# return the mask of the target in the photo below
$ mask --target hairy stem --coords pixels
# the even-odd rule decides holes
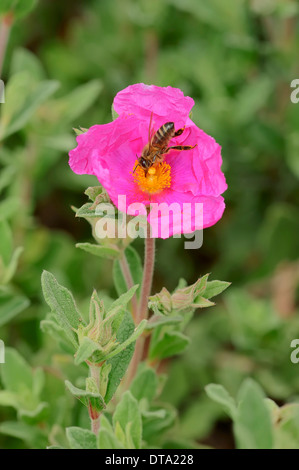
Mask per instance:
[[[92,409],[90,404],[89,404],[88,408],[90,419],[91,417],[91,431],[95,434],[97,435],[99,433],[100,425],[100,416],[99,412],[96,412]]]
[[[120,260],[120,265],[126,284],[128,289],[129,289],[134,286],[134,282],[131,273],[125,254],[124,252]],[[138,311],[138,307],[137,298],[136,294],[135,294],[132,299],[131,303],[132,309],[132,315],[134,322],[135,324],[137,320]]]
[[[155,253],[155,238],[151,237],[150,225],[147,223],[147,236],[145,239],[145,247],[144,266],[142,287],[139,307],[138,314],[138,319],[139,323],[142,319],[146,319],[148,316],[148,298],[151,292],[153,276],[154,271]]]
[[[91,421],[91,430],[97,435],[99,431],[100,425],[100,412],[92,407],[91,402],[89,402],[88,410]],[[100,386],[99,373],[99,367],[95,365],[89,365],[90,373],[91,377],[94,378],[98,389],[98,391]]]
[[[151,292],[152,283],[154,270],[155,254],[155,238],[152,238],[150,232],[150,226],[148,223],[147,228],[147,236],[145,239],[145,251],[144,264],[143,279],[141,295],[138,313],[138,323],[144,319],[147,319],[148,315],[148,298]],[[127,386],[129,386],[135,375],[137,371],[139,363],[142,361],[145,339],[143,335],[142,335],[137,339],[134,353],[128,372],[127,376],[126,381]]]
[[[2,19],[0,26],[0,79],[2,75],[2,70],[6,51],[6,49],[10,33],[12,22],[13,24],[13,17],[12,13],[10,13],[5,15]]]

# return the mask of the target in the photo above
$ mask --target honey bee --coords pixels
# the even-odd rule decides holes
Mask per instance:
[[[168,146],[171,139],[180,135],[184,132],[184,128],[178,129],[176,132],[174,122],[167,122],[164,124],[151,136],[151,127],[152,115],[151,117],[149,129],[149,137],[148,142],[143,149],[140,157],[137,156],[138,162],[134,169],[133,173],[135,172],[138,166],[139,166],[144,170],[146,175],[150,167],[154,167],[163,162],[166,154],[171,150],[183,151],[184,150],[190,150],[196,147],[197,144],[193,146],[187,145]]]

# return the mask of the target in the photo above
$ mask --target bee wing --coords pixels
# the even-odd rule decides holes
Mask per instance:
[[[152,126],[153,112],[151,112],[149,127],[148,134],[148,142],[150,146],[151,144],[151,142],[154,135],[155,134],[154,129]]]

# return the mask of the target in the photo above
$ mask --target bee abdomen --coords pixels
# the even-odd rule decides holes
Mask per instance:
[[[167,145],[168,143],[174,135],[175,134],[175,130],[174,123],[172,122],[167,122],[161,126],[157,131],[153,137],[152,141],[152,145],[158,144],[159,145]]]

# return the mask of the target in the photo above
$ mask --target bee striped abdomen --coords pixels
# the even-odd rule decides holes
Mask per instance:
[[[152,139],[152,145],[155,146],[155,145],[162,146],[167,146],[170,140],[171,140],[175,133],[175,129],[174,124],[173,122],[168,122],[164,124],[157,130]]]

